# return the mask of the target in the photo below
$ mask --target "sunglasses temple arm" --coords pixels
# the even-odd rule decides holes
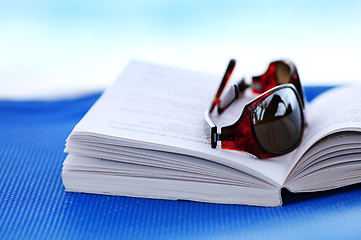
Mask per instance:
[[[206,125],[207,123],[207,127],[210,127],[210,132],[206,131],[211,134],[207,136],[210,140],[211,142],[211,146],[212,148],[216,148],[218,140],[219,142],[220,140],[220,133],[217,132],[217,127],[212,120],[210,116],[210,113],[207,109],[204,114]]]
[[[218,107],[218,114],[222,114],[233,102],[241,96],[242,96],[244,92],[250,85],[249,85],[245,83],[245,79],[243,78],[238,84],[234,84],[228,91],[224,98],[219,102]]]
[[[219,103],[219,99],[224,89],[224,88],[228,81],[234,69],[236,61],[233,59],[231,59],[228,65],[217,92],[216,95],[213,100],[211,106],[209,110],[210,113],[214,110],[215,106]]]

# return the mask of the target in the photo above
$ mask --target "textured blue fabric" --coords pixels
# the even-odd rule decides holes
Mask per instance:
[[[358,239],[361,232],[361,184],[340,189],[319,193],[293,194],[283,191],[284,206],[274,208],[213,204],[184,201],[175,201],[70,193],[65,192],[61,180],[61,168],[65,156],[63,152],[65,140],[75,125],[98,98],[99,94],[79,98],[56,101],[36,101],[28,102],[0,101],[0,238],[5,239],[184,239],[239,239]],[[327,88],[307,87],[306,93],[309,100]]]

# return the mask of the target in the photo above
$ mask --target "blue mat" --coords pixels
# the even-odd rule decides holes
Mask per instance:
[[[283,191],[285,206],[272,208],[201,203],[185,201],[175,201],[70,193],[65,192],[61,179],[62,162],[65,158],[63,151],[66,138],[76,124],[99,97],[100,93],[77,98],[53,101],[0,101],[0,238],[7,239],[153,239],[239,239],[344,239],[359,238],[361,233],[361,184],[321,193],[292,194]],[[310,100],[329,87],[305,87],[307,99]]]

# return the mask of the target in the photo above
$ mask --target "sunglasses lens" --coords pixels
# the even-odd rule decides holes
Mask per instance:
[[[275,74],[276,76],[277,82],[279,85],[282,84],[289,83],[290,77],[290,68],[286,63],[282,62],[278,62],[277,65]]]
[[[283,88],[270,95],[261,102],[259,104],[252,113],[252,120],[254,132],[258,143],[267,151],[275,153],[281,153],[289,151],[295,147],[299,143],[302,136],[302,130],[303,126],[302,117],[302,109],[295,93],[292,88]]]

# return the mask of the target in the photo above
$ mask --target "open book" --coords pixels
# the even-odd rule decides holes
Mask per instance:
[[[361,182],[361,88],[353,86],[333,89],[319,96],[306,107],[307,128],[300,146],[291,153],[275,158],[262,160],[242,152],[211,148],[207,134],[209,130],[204,123],[203,112],[208,108],[220,81],[221,77],[142,62],[132,61],[113,85],[106,90],[100,98],[76,126],[67,140],[65,152],[69,153],[64,163],[62,177],[64,185],[67,191],[152,198],[189,200],[218,203],[278,206],[282,204],[281,189],[286,188],[293,192],[317,191],[330,189]],[[233,123],[241,114],[244,104],[254,97],[249,91],[244,98],[232,106],[219,117],[215,116],[218,126],[224,126]]]

